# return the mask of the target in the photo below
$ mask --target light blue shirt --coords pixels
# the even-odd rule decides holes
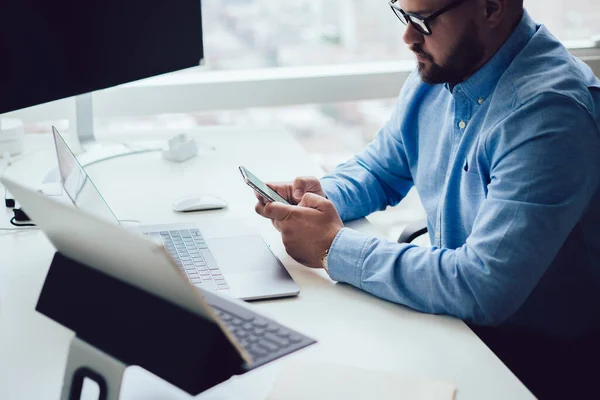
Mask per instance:
[[[544,26],[536,25],[525,11],[517,28],[493,58],[467,80],[455,86],[426,84],[414,72],[403,86],[392,116],[365,150],[321,179],[325,191],[345,222],[399,203],[411,187],[415,186],[427,213],[431,248],[396,243],[343,228],[335,238],[328,256],[329,275],[335,280],[349,283],[382,298],[428,313],[448,314],[476,324],[495,325],[503,324],[564,336],[580,333],[600,320],[600,82],[586,65],[574,58]]]

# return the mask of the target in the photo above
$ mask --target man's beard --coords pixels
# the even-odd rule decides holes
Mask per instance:
[[[470,27],[465,32],[446,61],[445,65],[440,65],[433,62],[431,56],[422,52],[421,44],[412,45],[411,50],[415,53],[420,55],[428,60],[428,64],[418,62],[418,71],[423,81],[430,84],[448,83],[453,86],[463,81],[474,72],[474,68],[478,65],[484,55],[484,46],[479,37],[477,29],[473,22]]]

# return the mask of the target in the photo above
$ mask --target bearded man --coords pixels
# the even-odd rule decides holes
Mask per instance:
[[[392,115],[366,149],[321,179],[301,177],[290,183],[269,185],[293,205],[258,202],[256,212],[270,219],[281,234],[287,253],[310,268],[325,268],[332,279],[352,285],[380,297],[428,313],[453,315],[465,321],[539,398],[584,398],[596,378],[586,365],[597,365],[600,318],[600,83],[588,66],[570,55],[566,48],[542,25],[536,24],[523,8],[523,0],[393,0],[388,4],[404,26],[403,40],[415,54],[419,68],[405,81]],[[345,228],[342,221],[355,219],[399,203],[414,185],[426,211],[431,247],[392,242]]]

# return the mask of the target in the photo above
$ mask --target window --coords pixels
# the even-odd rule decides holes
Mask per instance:
[[[524,5],[536,22],[545,24],[556,37],[563,41],[568,41],[585,40],[600,35],[600,2],[585,0],[524,0]]]
[[[412,55],[402,40],[403,27],[390,10],[386,0],[307,0],[285,1],[259,0],[203,0],[206,64],[209,69],[239,69],[312,65],[411,59]],[[536,22],[545,24],[559,38],[566,41],[588,39],[595,35],[600,35],[600,2],[585,0],[524,0],[525,6]]]

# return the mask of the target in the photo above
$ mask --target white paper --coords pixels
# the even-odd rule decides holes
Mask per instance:
[[[269,395],[268,400],[340,399],[349,400],[359,399],[400,400],[404,399],[417,400],[454,400],[455,388],[449,383],[421,378],[408,377],[393,372],[359,368],[357,367],[325,362],[303,360],[299,361],[295,360],[284,365]]]

